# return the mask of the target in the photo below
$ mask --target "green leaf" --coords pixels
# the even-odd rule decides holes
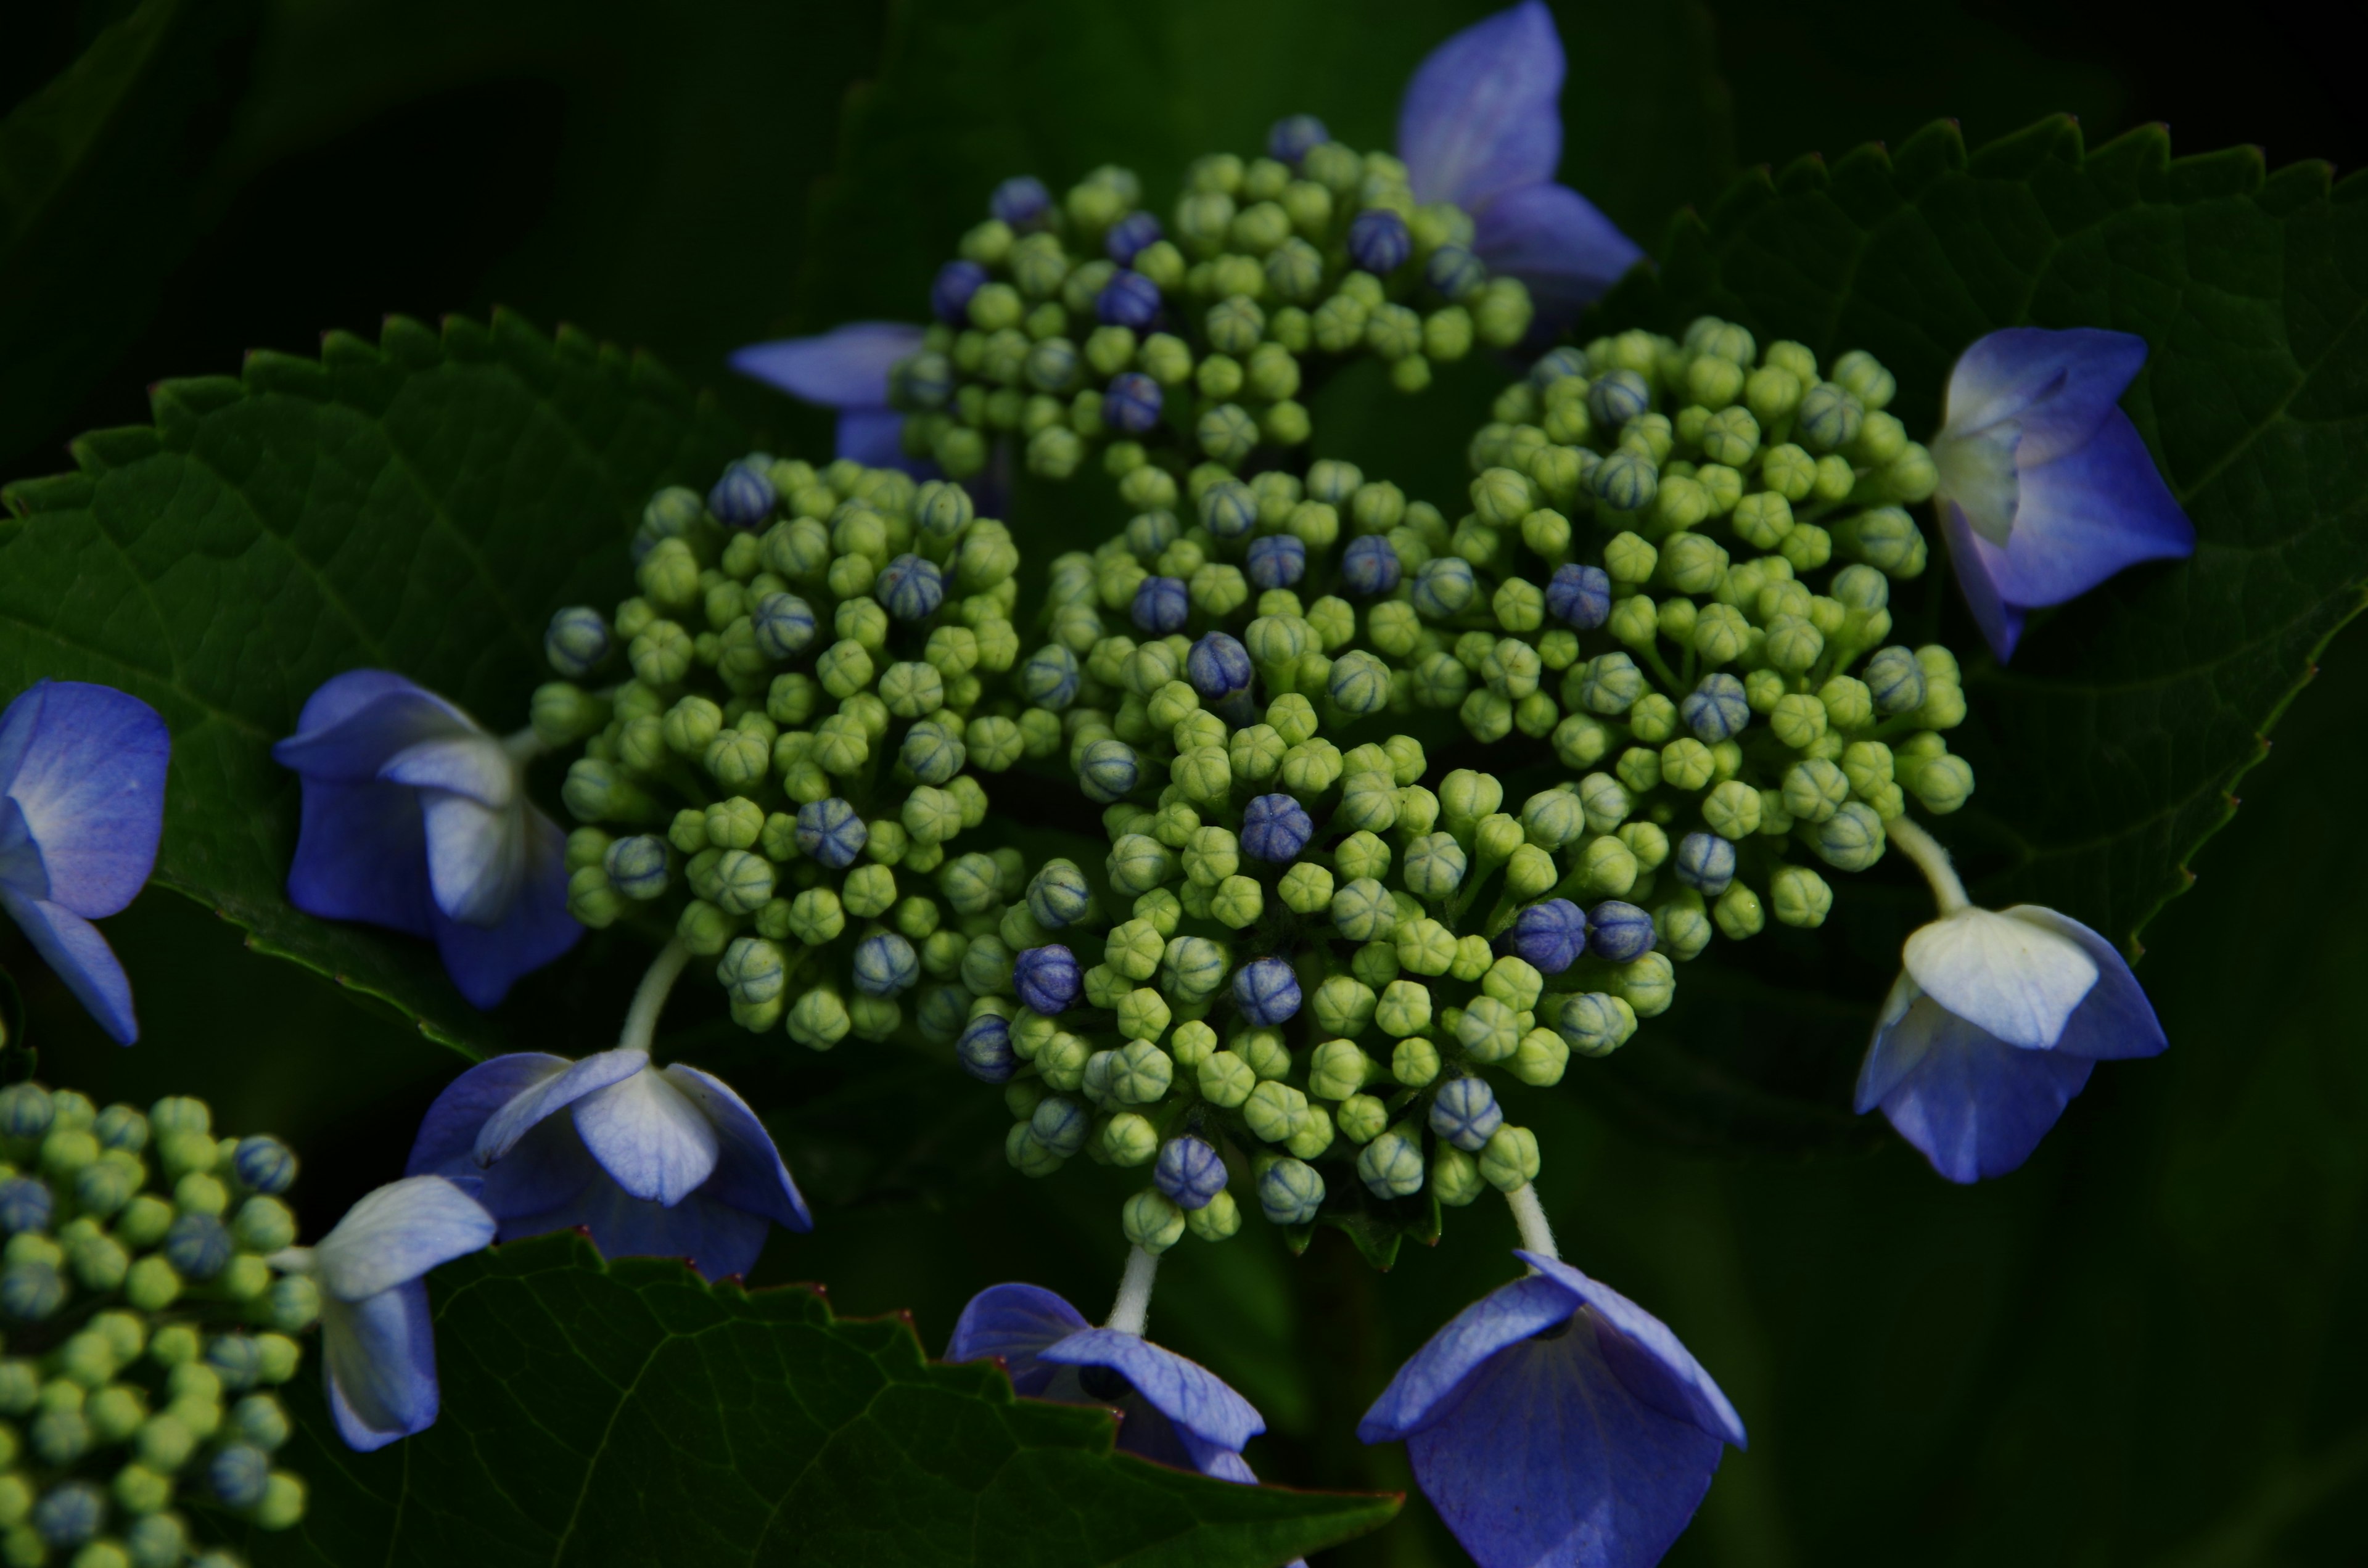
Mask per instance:
[[[0,120],[0,464],[6,464],[49,436],[74,402],[108,371],[155,310],[165,278],[185,254],[208,199],[204,171],[232,119],[229,89],[251,47],[257,6],[250,1],[148,0],[100,32],[77,61]]]
[[[511,314],[486,325],[453,319],[438,333],[392,317],[379,345],[332,333],[318,362],[257,352],[239,377],[166,381],[153,392],[155,425],[90,434],[73,447],[80,472],[9,487],[10,519],[0,522],[0,691],[45,676],[99,680],[142,697],[164,714],[175,739],[157,880],[213,907],[251,932],[250,945],[298,960],[398,1008],[433,1037],[469,1051],[493,1048],[507,1028],[461,1001],[427,943],[300,915],[281,893],[296,835],[299,785],[268,755],[320,681],[354,666],[391,667],[448,695],[496,730],[517,727],[542,667],[540,631],[557,605],[615,602],[628,578],[626,542],[646,496],[664,483],[701,483],[743,446],[736,431],[652,363],[566,328],[549,338]]]
[[[2270,174],[2250,147],[2174,160],[2159,126],[2087,152],[2072,121],[2057,118],[1968,155],[1953,125],[1932,125],[1893,153],[1864,146],[1829,167],[1814,158],[1742,180],[1704,219],[1681,215],[1665,246],[1659,278],[1639,279],[1605,302],[1595,327],[1645,322],[1666,330],[1706,311],[1806,344],[1826,359],[1853,347],[1873,351],[1898,376],[1896,411],[1913,432],[1936,428],[1945,380],[1958,352],[1984,333],[2011,324],[2106,326],[2144,335],[2153,353],[2123,403],[2199,532],[2192,562],[2135,569],[2032,627],[2010,669],[1970,660],[1964,746],[1981,779],[1974,808],[1942,830],[1960,850],[1974,850],[1987,901],[2029,900],[2063,909],[2130,947],[2161,904],[2192,881],[2187,862],[2232,813],[2236,780],[2265,754],[2265,736],[2332,633],[2362,607],[2368,530],[2368,183],[2310,162]],[[1952,603],[1954,644],[1978,645]]]
[[[1373,1529],[1396,1512],[1397,1498],[1239,1486],[1116,1454],[1109,1411],[1017,1400],[997,1369],[928,1365],[908,1318],[839,1321],[816,1290],[712,1288],[672,1260],[601,1261],[587,1241],[554,1237],[507,1245],[440,1270],[431,1284],[443,1388],[443,1413],[430,1431],[370,1456],[347,1453],[329,1428],[316,1387],[290,1400],[301,1430],[284,1457],[311,1484],[312,1509],[299,1528],[248,1543],[257,1564],[568,1564],[708,1562],[1015,1565],[1046,1568],[1115,1562],[1167,1568],[1258,1568]]]

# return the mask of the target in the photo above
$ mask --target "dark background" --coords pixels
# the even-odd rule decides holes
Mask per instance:
[[[1751,1426],[1673,1563],[2023,1562],[2176,1565],[2356,1562],[2368,1482],[2362,1201],[2368,1199],[2368,1044],[2356,992],[2368,921],[2350,890],[2368,870],[2356,812],[2368,679],[2352,633],[2289,713],[2235,824],[2201,854],[2198,886],[2150,927],[2141,971],[2174,1042],[2168,1058],[2103,1070],[2030,1166],[1975,1190],[1949,1188],[1904,1147],[1806,1163],[1664,1146],[1590,1099],[1583,1075],[1518,1108],[1548,1152],[1543,1189],[1572,1258],[1666,1317],[1719,1379]],[[229,372],[250,347],[304,351],[323,329],[507,305],[651,350],[759,427],[818,442],[821,421],[725,374],[721,356],[746,340],[835,323],[827,204],[808,199],[836,161],[845,89],[879,71],[892,19],[880,6],[526,0],[222,5],[188,47],[211,51],[211,85],[176,118],[152,204],[89,221],[125,285],[45,321],[43,374],[0,363],[0,479],[55,471],[76,431],[145,418],[144,386],[165,375]],[[1701,151],[1598,199],[1648,245],[1676,200],[1709,201],[1735,170],[1959,119],[1975,144],[2062,108],[2092,138],[2162,119],[2183,152],[2253,141],[2271,160],[2362,161],[2355,53],[2308,7],[2257,7],[2197,22],[2140,5],[1719,5],[1681,12],[1717,70],[1691,97]],[[398,1167],[418,1110],[459,1063],[409,1029],[242,949],[237,932],[173,894],[154,891],[107,927],[139,986],[148,1032],[134,1052],[105,1046],[10,927],[0,937],[49,1076],[106,1096],[206,1092],[234,1130],[279,1130],[305,1150],[308,1231]],[[842,1311],[911,1309],[934,1348],[967,1292],[994,1278],[1035,1278],[1098,1313],[1117,1273],[1116,1185],[1083,1169],[1034,1187],[1001,1169],[993,1096],[948,1098],[894,1071],[858,1075],[776,1127],[824,1221],[814,1237],[775,1239],[766,1275],[827,1280]],[[1455,1308],[1505,1277],[1510,1224],[1488,1204],[1376,1278],[1329,1234],[1295,1263],[1255,1223],[1225,1248],[1183,1248],[1161,1282],[1152,1332],[1224,1372],[1267,1413],[1261,1472],[1304,1484],[1405,1486],[1398,1450],[1360,1450],[1345,1435],[1387,1371]],[[0,7],[0,104],[17,105],[126,6]],[[1461,1560],[1417,1503],[1405,1522],[1338,1557],[1403,1564]],[[1570,17],[1566,113],[1629,57],[1590,53]],[[837,1130],[910,1093],[894,1158]]]

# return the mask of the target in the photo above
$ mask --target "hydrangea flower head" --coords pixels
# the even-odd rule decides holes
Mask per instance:
[[[0,715],[0,905],[112,1039],[127,1045],[139,1031],[129,981],[109,946],[89,921],[120,912],[147,882],[160,839],[169,740],[164,722],[148,704],[108,687],[43,680],[16,698]]]
[[[1939,477],[1936,503],[1961,588],[1986,638],[2001,662],[2012,656],[2029,609],[2066,602],[2138,562],[2192,555],[2195,533],[2118,399],[2144,365],[2148,346],[2135,335],[2095,329],[2011,328],[1990,333],[1965,350],[1951,374],[1943,428],[1930,445]]]
[[[564,835],[526,796],[521,756],[450,701],[392,672],[359,669],[333,677],[312,694],[299,718],[298,733],[275,744],[273,757],[302,778],[302,827],[288,885],[291,903],[323,918],[363,921],[435,940],[453,983],[472,1005],[487,1008],[500,1002],[518,978],[568,951],[583,930],[568,911]]]

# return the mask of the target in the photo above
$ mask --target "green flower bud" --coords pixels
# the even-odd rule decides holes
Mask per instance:
[[[1429,988],[1412,981],[1392,980],[1383,991],[1375,1007],[1374,1022],[1384,1033],[1395,1037],[1414,1036],[1428,1028],[1431,1020],[1431,995]]]
[[[1924,759],[1906,773],[1904,782],[1926,809],[1935,814],[1947,814],[1962,807],[1974,790],[1974,770],[1966,759],[1950,753]]]
[[[1203,1059],[1196,1071],[1196,1080],[1202,1097],[1219,1108],[1231,1108],[1245,1105],[1258,1084],[1257,1074],[1247,1062],[1232,1051],[1216,1051]]]
[[[1228,1239],[1239,1231],[1241,1221],[1238,1204],[1230,1192],[1221,1190],[1199,1210],[1185,1210],[1186,1224],[1192,1233],[1205,1241],[1215,1242]]]
[[[1818,854],[1839,869],[1860,872],[1873,867],[1883,856],[1887,839],[1881,816],[1865,802],[1849,800],[1819,824],[1813,839]]]
[[[786,1019],[787,1032],[794,1041],[816,1051],[828,1051],[846,1037],[853,1025],[847,1007],[836,990],[826,985],[804,992],[790,1008]]]
[[[1534,1180],[1542,1168],[1536,1138],[1529,1130],[1507,1124],[1498,1128],[1476,1159],[1480,1176],[1500,1191],[1510,1192]]]
[[[1779,869],[1771,879],[1770,894],[1775,918],[1788,926],[1813,928],[1822,925],[1830,910],[1832,900],[1831,889],[1815,870],[1804,867],[1785,866]]]

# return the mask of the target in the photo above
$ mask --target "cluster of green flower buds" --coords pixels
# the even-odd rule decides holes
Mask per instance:
[[[0,1562],[17,1568],[54,1562],[79,1568],[235,1568],[236,1555],[199,1542],[192,1517],[174,1508],[176,1497],[201,1505],[195,1520],[227,1515],[271,1530],[293,1525],[304,1513],[305,1485],[272,1460],[290,1433],[289,1416],[271,1392],[298,1369],[300,1335],[320,1313],[319,1290],[308,1277],[279,1272],[268,1259],[295,1242],[296,1220],[281,1198],[295,1178],[295,1157],[275,1139],[218,1137],[202,1101],[168,1097],[143,1112],[25,1082],[0,1091],[0,1233],[6,1236],[0,1282]]]
[[[1520,279],[1491,276],[1472,251],[1473,219],[1452,203],[1417,204],[1403,165],[1387,153],[1278,138],[1292,158],[1208,155],[1190,165],[1168,223],[1143,208],[1136,175],[1110,165],[1097,169],[1058,200],[1032,177],[1007,181],[932,286],[933,322],[920,352],[891,375],[892,400],[906,412],[905,449],[959,477],[979,472],[998,438],[1021,442],[1031,472],[1066,478],[1098,448],[1137,506],[1173,505],[1173,483],[1188,463],[1203,458],[1236,469],[1256,452],[1294,449],[1308,441],[1311,381],[1353,357],[1372,356],[1408,393],[1429,385],[1432,364],[1519,343],[1531,324],[1532,302]]]
[[[552,745],[583,743],[562,795],[581,826],[568,839],[571,911],[596,927],[646,911],[666,922],[693,955],[713,960],[736,1020],[753,1031],[780,1028],[813,1049],[894,1033],[924,968],[942,974],[944,910],[926,891],[959,835],[985,819],[988,796],[976,777],[1058,748],[1057,720],[1030,721],[988,685],[1016,661],[1021,642],[1010,620],[1019,554],[1003,523],[979,517],[961,486],[840,461],[823,469],[756,453],[732,466],[705,499],[678,487],[653,497],[635,541],[639,591],[609,621],[586,608],[561,611],[545,642],[563,680],[537,691],[535,728]],[[588,689],[582,682],[616,660],[621,683]]]

